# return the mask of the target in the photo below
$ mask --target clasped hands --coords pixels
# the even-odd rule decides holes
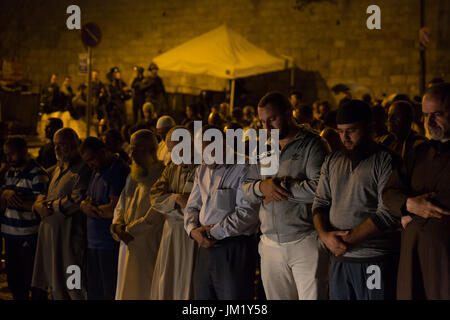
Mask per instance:
[[[133,239],[134,241],[134,237],[131,234],[126,231],[126,226],[122,224],[115,224],[114,226],[113,224],[114,231],[117,235],[121,241],[123,241],[127,246]]]
[[[103,214],[103,211],[98,208],[99,207],[95,205],[95,203],[91,197],[88,197],[80,203],[80,208],[86,216],[93,218],[101,218]]]
[[[216,243],[217,240],[213,239],[210,235],[210,229],[215,225],[210,225],[208,226],[201,226],[192,230],[190,234],[193,239],[202,247],[204,248],[208,248],[212,246]]]
[[[261,181],[259,187],[261,192],[264,196],[263,204],[267,204],[273,201],[282,201],[288,199],[288,197],[292,196],[291,192],[280,184],[284,181],[285,183],[291,178],[287,177],[282,178],[277,177],[273,178],[269,178]]]
[[[355,243],[352,230],[340,230],[336,231],[326,232],[319,233],[319,237],[325,245],[335,256],[339,256],[345,254],[348,250],[350,246]]]
[[[178,194],[175,201],[178,206],[182,209],[184,209],[186,207],[188,199],[189,199],[189,194]]]

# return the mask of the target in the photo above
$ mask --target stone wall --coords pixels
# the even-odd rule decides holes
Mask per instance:
[[[330,98],[329,88],[338,83],[357,83],[371,88],[375,94],[401,92],[416,96],[420,90],[420,61],[418,36],[420,24],[420,0],[223,0],[80,0],[76,1],[58,0],[5,0],[0,2],[0,59],[15,59],[23,62],[25,75],[35,83],[44,84],[51,72],[73,75],[75,85],[85,79],[77,73],[78,54],[85,51],[80,39],[80,32],[66,29],[66,7],[71,4],[78,4],[81,9],[82,24],[91,21],[98,23],[104,32],[100,46],[94,50],[95,67],[104,75],[113,65],[121,68],[124,80],[131,81],[133,65],[138,64],[147,67],[154,56],[225,23],[251,42],[273,54],[293,57],[299,69],[296,73],[296,87],[303,87],[312,81],[315,92],[310,98]],[[432,41],[427,51],[427,81],[436,76],[447,76],[450,71],[450,0],[425,0],[426,24],[432,31]],[[381,30],[367,30],[366,25],[366,7],[375,3],[381,7]],[[270,82],[264,89],[272,89]]]

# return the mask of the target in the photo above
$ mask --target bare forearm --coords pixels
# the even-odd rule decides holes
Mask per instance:
[[[349,235],[343,238],[344,241],[350,244],[357,244],[365,241],[381,233],[381,232],[376,226],[370,218],[369,218],[356,227],[352,229]]]
[[[332,231],[332,227],[329,221],[329,209],[325,208],[320,208],[315,210],[314,214],[313,219],[314,226],[317,231],[319,235],[325,232],[327,232]]]

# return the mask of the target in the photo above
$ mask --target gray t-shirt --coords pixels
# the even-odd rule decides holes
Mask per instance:
[[[393,155],[387,150],[380,146],[375,146],[374,152],[353,167],[352,161],[345,155],[344,151],[336,151],[327,156],[321,168],[321,174],[312,208],[313,212],[320,208],[329,208],[329,217],[332,227],[338,230],[350,230],[370,218],[379,230],[383,231],[382,234],[352,247],[342,257],[347,258],[371,258],[398,252],[399,248],[399,220],[391,216],[382,199],[382,191],[392,172],[394,160]]]

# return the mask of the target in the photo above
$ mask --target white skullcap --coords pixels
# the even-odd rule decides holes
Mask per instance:
[[[157,129],[167,128],[170,127],[170,128],[176,125],[175,120],[170,116],[164,115],[166,116],[161,116],[158,120],[156,126]]]

